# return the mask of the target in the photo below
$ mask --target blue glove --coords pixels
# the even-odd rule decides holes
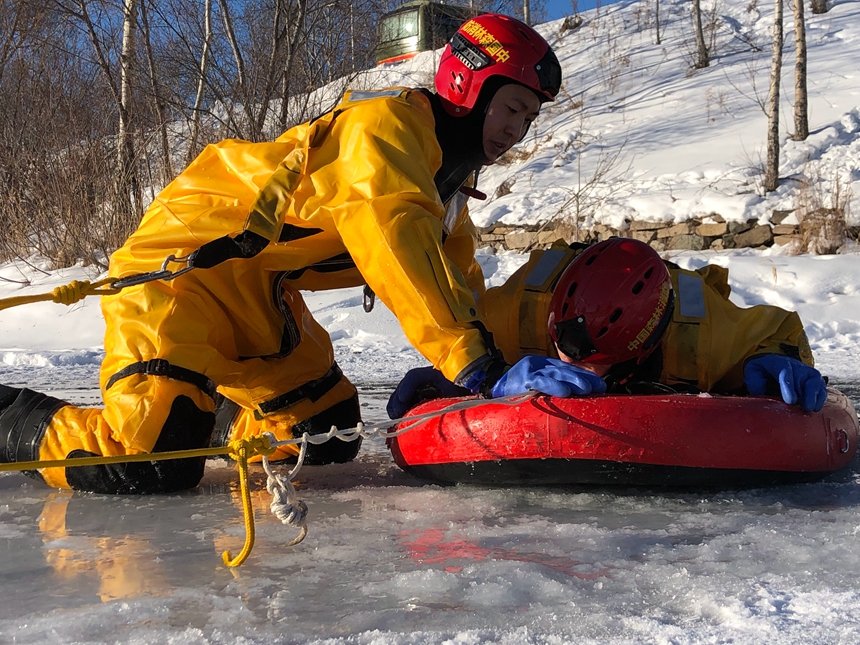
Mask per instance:
[[[551,396],[562,397],[585,395],[591,393],[602,393],[606,391],[606,383],[597,375],[587,370],[547,357],[533,355],[525,357],[518,362],[497,381],[492,390],[493,397],[500,397],[532,391],[537,391]]]
[[[784,402],[791,405],[798,404],[805,412],[820,411],[827,397],[826,383],[818,370],[790,357],[777,354],[768,354],[749,359],[744,366],[744,384],[749,392],[754,395],[766,394],[778,384]]]
[[[469,390],[458,386],[445,378],[440,372],[432,367],[423,367],[410,370],[399,383],[389,400],[387,406],[387,413],[391,419],[401,418],[412,408],[423,402],[438,398],[466,396],[472,394]]]

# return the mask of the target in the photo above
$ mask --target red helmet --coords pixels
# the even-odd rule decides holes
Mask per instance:
[[[450,103],[445,107],[453,114],[464,116],[474,107],[483,85],[489,77],[498,76],[509,78],[535,91],[542,101],[554,101],[561,84],[561,68],[556,56],[546,41],[529,26],[513,18],[499,14],[482,14],[465,22],[453,36],[443,52],[435,78],[435,85],[438,95]]]
[[[548,321],[548,330],[559,351],[574,360],[603,365],[614,365],[633,359],[642,362],[658,344],[671,318],[674,298],[668,269],[656,252],[645,243],[633,239],[612,238],[587,248],[572,261],[559,278],[551,300]]]

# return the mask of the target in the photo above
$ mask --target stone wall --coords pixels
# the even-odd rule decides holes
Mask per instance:
[[[800,242],[801,233],[799,225],[782,223],[793,211],[774,211],[769,224],[759,225],[755,219],[744,222],[726,222],[719,214],[712,214],[703,219],[693,219],[677,224],[662,222],[628,221],[626,229],[616,229],[599,223],[588,230],[583,229],[575,230],[568,224],[560,222],[547,225],[526,227],[497,224],[479,230],[481,246],[491,246],[498,250],[504,249],[524,252],[533,249],[545,248],[560,237],[567,241],[598,242],[613,236],[634,238],[647,243],[659,252],[670,250],[694,250],[766,247]]]

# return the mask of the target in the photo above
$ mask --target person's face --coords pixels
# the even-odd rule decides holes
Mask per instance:
[[[541,104],[535,93],[523,86],[511,83],[502,86],[491,100],[486,113],[483,129],[483,151],[489,163],[493,163],[523,137],[538,114]]]
[[[582,362],[583,361],[577,361],[569,357],[559,350],[556,345],[556,349],[560,360],[566,363],[591,372],[602,378],[609,370],[613,366],[609,365],[600,365]]]

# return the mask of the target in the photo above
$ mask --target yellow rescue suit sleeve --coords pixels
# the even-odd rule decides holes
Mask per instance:
[[[811,350],[799,316],[795,313],[771,305],[758,305],[747,308],[738,307],[729,300],[728,269],[714,265],[708,265],[695,271],[672,268],[670,272],[676,297],[673,319],[661,344],[663,355],[663,368],[660,381],[669,384],[680,382],[695,383],[700,390],[728,392],[739,390],[743,385],[743,365],[748,358],[756,354],[775,353],[791,356],[814,366]]]
[[[341,113],[333,122],[326,137],[308,161],[317,194],[338,194],[332,202],[331,217],[342,242],[369,286],[396,316],[410,342],[449,379],[454,380],[489,352],[478,329],[470,323],[479,319],[475,301],[463,274],[442,248],[444,209],[433,181],[441,160],[428,100],[416,91],[409,98],[428,103],[423,109],[399,98],[385,98],[361,103]]]
[[[450,259],[462,272],[467,285],[480,308],[485,292],[485,279],[481,268],[475,257],[477,246],[478,236],[476,228],[468,215],[468,208],[464,207],[457,224],[445,241],[443,248],[445,253]]]

